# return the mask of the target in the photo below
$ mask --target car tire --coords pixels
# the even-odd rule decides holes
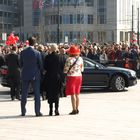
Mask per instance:
[[[110,83],[111,86],[110,86],[112,90],[113,91],[117,92],[124,91],[125,87],[125,81],[124,77],[121,76],[121,75],[117,75],[113,77],[111,81],[111,85]]]

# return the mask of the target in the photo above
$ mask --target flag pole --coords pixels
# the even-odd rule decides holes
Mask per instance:
[[[140,34],[139,29],[139,23],[140,25],[139,18],[139,8],[137,8],[138,16],[138,18],[137,25],[138,23],[137,27],[138,31],[137,29],[137,43],[139,46],[139,32]]]

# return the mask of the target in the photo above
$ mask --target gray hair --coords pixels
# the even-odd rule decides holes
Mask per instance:
[[[54,52],[58,51],[58,45],[54,43],[54,44],[51,45],[51,51]]]

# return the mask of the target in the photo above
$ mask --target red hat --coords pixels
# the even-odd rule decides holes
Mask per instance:
[[[70,47],[67,52],[68,54],[75,55],[79,55],[80,53],[80,51],[79,47],[78,47],[74,45],[70,46]]]

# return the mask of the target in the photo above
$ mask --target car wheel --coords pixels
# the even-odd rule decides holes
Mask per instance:
[[[125,88],[125,81],[124,77],[120,76],[121,75],[117,75],[113,77],[111,81],[111,89],[114,91],[123,91]]]

